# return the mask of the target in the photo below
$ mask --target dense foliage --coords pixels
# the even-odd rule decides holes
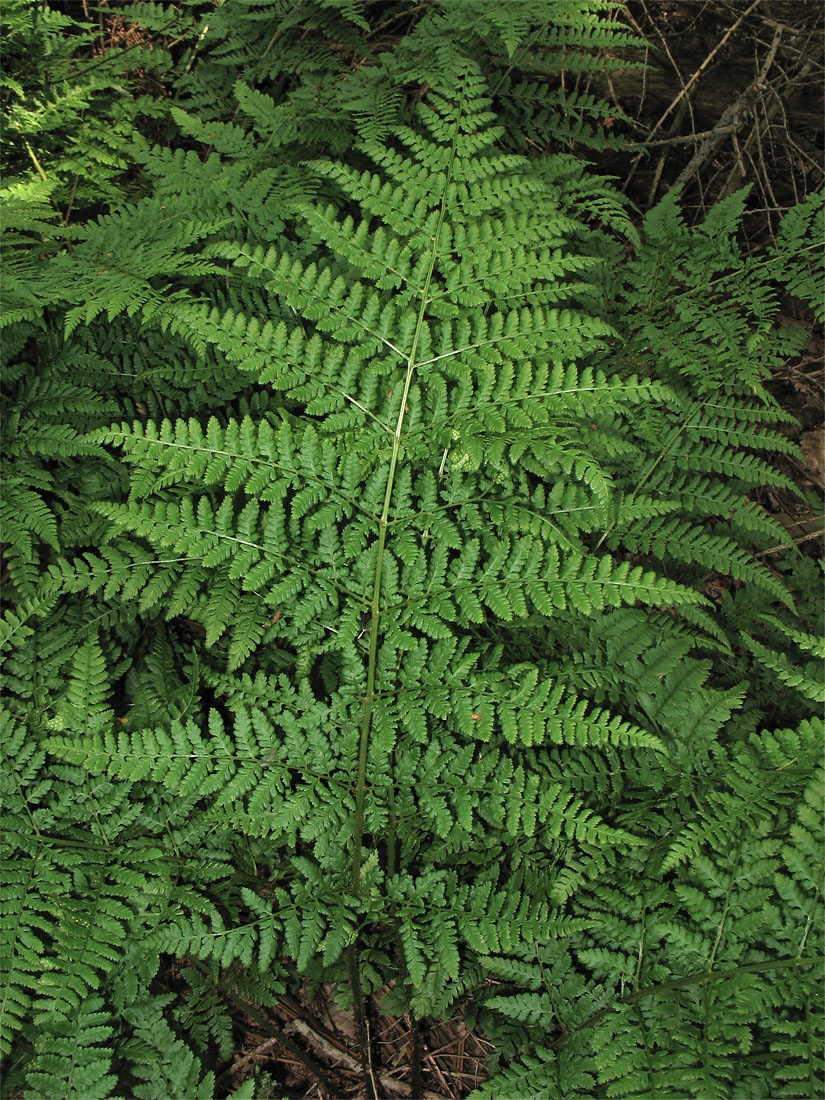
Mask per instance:
[[[556,74],[603,69],[629,37],[605,0],[407,2],[238,0],[111,5],[80,19],[77,5],[14,0],[5,4],[7,176],[4,189],[4,620],[2,974],[0,1007],[5,1096],[209,1098],[233,1048],[231,1005],[270,1006],[303,981],[332,983],[355,1011],[367,1087],[373,1078],[363,999],[382,989],[382,1011],[421,1019],[462,1009],[496,1044],[491,1080],[474,1097],[816,1097],[822,1090],[823,857],[820,577],[811,558],[759,554],[788,536],[754,498],[760,485],[787,485],[771,458],[794,450],[764,379],[808,339],[777,320],[780,289],[822,307],[822,194],[799,203],[762,254],[743,255],[736,238],[745,193],[733,195],[690,229],[672,193],[641,220],[584,154],[610,141],[607,105],[556,80]],[[178,960],[185,999],[157,979],[168,959]]]

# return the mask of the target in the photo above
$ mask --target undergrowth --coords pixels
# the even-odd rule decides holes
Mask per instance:
[[[329,982],[354,1013],[365,1089],[373,1090],[377,1063],[363,1005],[380,992],[382,1011],[420,1021],[463,1011],[497,1048],[482,1097],[816,1097],[822,1089],[822,644],[817,569],[793,550],[779,563],[759,553],[788,536],[754,498],[760,486],[790,486],[773,461],[795,450],[765,379],[808,339],[777,317],[781,291],[822,307],[821,193],[790,210],[769,250],[747,256],[736,243],[745,192],[717,204],[700,227],[687,227],[673,192],[641,219],[585,154],[609,141],[606,104],[565,88],[559,72],[603,71],[628,41],[615,4],[599,0],[375,5],[348,0],[125,4],[117,13],[136,48],[53,4],[14,2],[5,13],[14,44],[3,92],[16,152],[3,190],[5,259],[3,854],[0,1026],[8,1097],[215,1097],[233,1051],[232,1006],[264,1012],[286,992]],[[171,959],[184,977],[185,998],[159,980]],[[252,1077],[231,1096],[253,1097]]]

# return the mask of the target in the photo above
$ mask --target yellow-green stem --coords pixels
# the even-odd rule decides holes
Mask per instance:
[[[438,244],[446,209],[447,193],[451,179],[457,134],[456,130],[447,171],[437,224],[435,229],[429,266],[421,293],[418,315],[410,353],[407,361],[405,378],[396,425],[382,512],[380,519],[372,598],[370,602],[370,634],[366,689],[360,730],[358,768],[356,788],[351,890],[357,895],[360,891],[360,880],[366,792],[366,772],[372,709],[374,699],[380,616],[380,595],[384,556],[389,523],[389,516],[396,472],[401,448],[401,441],[409,394],[416,367],[416,353],[429,297],[429,291],[438,251]]]

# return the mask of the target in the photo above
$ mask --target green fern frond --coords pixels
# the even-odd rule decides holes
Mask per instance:
[[[611,109],[567,76],[609,71],[631,41],[611,0],[508,5],[403,2],[387,13],[357,0],[236,0],[201,10],[135,2],[100,24],[141,40],[134,54],[151,83],[150,41],[174,91],[169,126],[140,96],[119,105],[97,153],[77,143],[42,169],[58,183],[9,185],[9,232],[18,305],[3,348],[9,610],[4,619],[0,1035],[14,1093],[212,1097],[232,1048],[232,1004],[273,1007],[286,990],[329,983],[346,1003],[379,994],[387,1011],[444,1017],[460,1010],[496,1044],[482,1096],[695,1096],[815,1095],[823,1076],[815,1002],[822,969],[820,723],[815,717],[816,597],[809,573],[759,553],[785,535],[756,502],[761,485],[792,487],[772,458],[796,453],[764,380],[806,337],[777,325],[781,286],[812,296],[816,202],[790,214],[772,250],[745,257],[736,241],[745,195],[729,197],[690,230],[671,195],[638,225],[610,179],[593,173],[570,148],[612,146]],[[11,83],[15,125],[44,139],[86,110],[98,136],[105,85],[133,71],[117,49],[98,51],[100,30],[46,4],[13,11],[13,43],[33,45],[32,72],[61,84],[27,105]],[[80,208],[71,207],[64,173],[76,155]],[[162,956],[178,960],[176,993],[163,992]],[[166,53],[166,15],[179,38]]]
[[[117,1083],[117,1076],[111,1072],[111,1053],[104,1045],[113,1033],[110,1014],[103,1009],[104,1003],[101,998],[92,997],[79,1005],[73,1018],[52,1029],[41,1039],[42,1049],[38,1053],[34,1068],[27,1073],[28,1091],[33,1100],[42,1100],[59,1095],[76,1100],[105,1100]]]
[[[797,691],[807,699],[815,703],[825,702],[825,681],[823,677],[822,660],[825,656],[825,646],[821,637],[789,627],[773,616],[762,616],[763,620],[800,649],[803,654],[811,654],[811,659],[803,666],[794,663],[788,655],[771,649],[747,634],[741,634],[741,641],[756,658],[758,662],[777,676],[783,683]]]

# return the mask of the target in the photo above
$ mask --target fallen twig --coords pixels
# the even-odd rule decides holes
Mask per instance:
[[[625,143],[624,148],[632,150],[639,149],[644,149],[681,144],[699,143],[704,140],[722,132],[736,132],[737,126],[732,124],[724,126],[717,126],[711,130],[641,142]]]
[[[302,1019],[295,1019],[284,1029],[291,1034],[300,1036],[313,1050],[316,1057],[321,1057],[331,1065],[341,1067],[352,1074],[360,1074],[361,1068],[359,1060],[330,1043],[327,1039],[314,1030],[310,1024]],[[379,1070],[375,1075],[382,1095],[412,1098],[412,1091],[410,1085],[394,1077],[388,1072]],[[420,1100],[445,1100],[441,1095],[426,1090],[421,1093]]]
[[[686,82],[682,82],[682,88],[665,110],[651,130],[646,141],[642,146],[650,145],[655,136],[673,110],[680,105],[700,77],[710,64],[716,55],[724,46],[746,17],[758,7],[762,0],[753,0],[749,7],[739,16]],[[634,158],[629,172],[622,186],[622,190],[625,194],[629,186],[643,155],[643,151]]]
[[[676,179],[675,186],[683,185],[696,176],[704,165],[714,154],[725,137],[724,131],[738,131],[747,119],[750,110],[763,89],[769,71],[777,52],[783,29],[779,27],[775,32],[773,42],[767,57],[756,79],[721,116],[718,127],[711,131],[709,136],[696,151],[688,164]]]

